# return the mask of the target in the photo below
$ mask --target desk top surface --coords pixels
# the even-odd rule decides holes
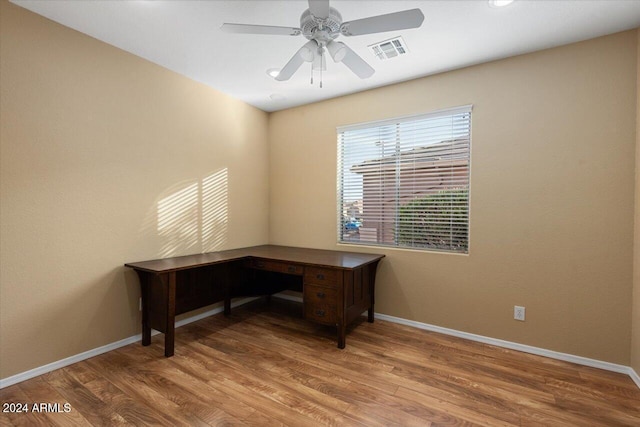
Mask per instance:
[[[223,251],[138,262],[124,264],[128,267],[157,274],[187,269],[250,258],[254,258],[333,268],[348,269],[358,268],[382,259],[385,255],[315,249],[269,245],[264,245]]]

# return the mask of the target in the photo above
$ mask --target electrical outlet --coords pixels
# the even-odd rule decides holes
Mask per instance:
[[[521,321],[525,321],[525,307],[521,306],[514,306],[514,319],[517,320]]]

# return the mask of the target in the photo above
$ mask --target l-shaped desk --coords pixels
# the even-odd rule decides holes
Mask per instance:
[[[335,251],[268,245],[125,264],[136,271],[140,281],[142,302],[142,345],[150,345],[152,328],[165,333],[165,357],[174,355],[175,316],[220,301],[224,301],[224,314],[230,315],[232,297],[271,295],[286,289],[301,291],[303,296],[304,318],[317,323],[336,326],[338,348],[345,348],[346,326],[367,310],[369,323],[374,321],[375,276],[378,263],[385,255]]]

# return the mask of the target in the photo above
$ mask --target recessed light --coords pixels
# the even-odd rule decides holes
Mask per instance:
[[[268,75],[274,78],[278,76],[280,71],[279,69],[275,68],[269,68],[271,69],[267,69],[266,72]]]
[[[489,5],[492,7],[497,8],[507,6],[511,4],[515,0],[488,0]]]

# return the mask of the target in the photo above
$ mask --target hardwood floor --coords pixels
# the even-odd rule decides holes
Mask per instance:
[[[275,299],[268,305],[260,301],[233,310],[231,318],[218,315],[176,329],[176,352],[173,358],[164,358],[161,335],[153,337],[151,347],[134,344],[0,390],[0,402],[29,403],[59,403],[61,412],[67,402],[71,412],[1,413],[0,425],[145,425],[198,426],[202,425],[373,426],[485,425],[490,426],[640,426],[640,391],[628,376],[500,348],[378,320],[373,325],[364,321],[348,332],[346,349],[336,349],[334,330],[302,321],[300,304]]]

